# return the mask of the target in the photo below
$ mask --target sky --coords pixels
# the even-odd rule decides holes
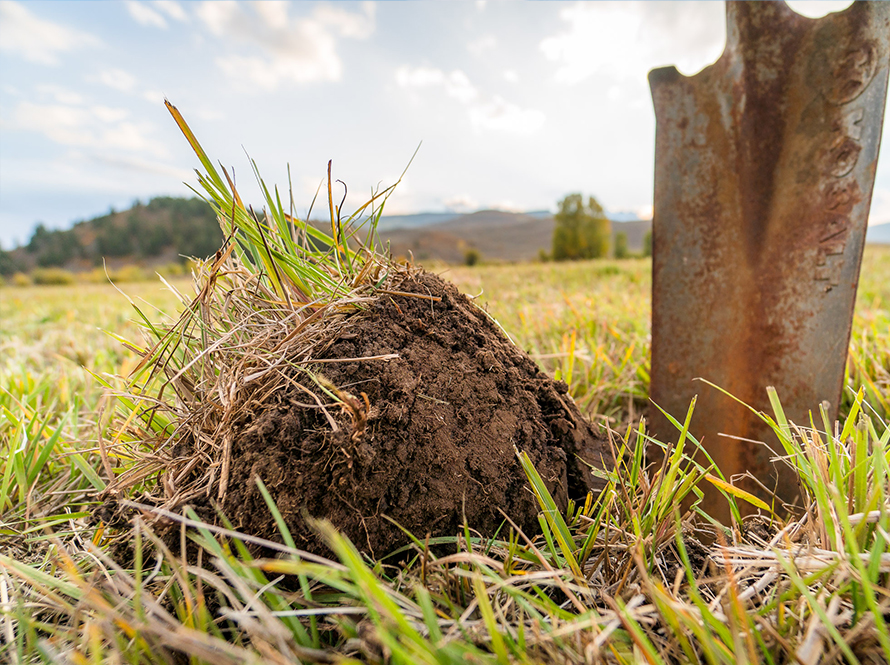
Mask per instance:
[[[388,214],[453,211],[553,209],[560,198],[573,190],[595,195],[608,211],[651,216],[655,122],[646,75],[651,68],[672,64],[689,76],[717,59],[725,46],[724,8],[721,2],[584,3],[564,2],[176,2],[172,0],[103,2],[18,2],[0,0],[0,247],[26,243],[38,221],[54,229],[159,195],[190,196],[197,160],[163,105],[165,97],[178,107],[211,157],[234,170],[239,189],[248,200],[258,201],[247,155],[256,161],[263,178],[287,191],[289,178],[298,212],[306,211],[331,159],[334,176],[349,185],[348,208],[365,200],[372,189],[395,183],[421,144],[413,163],[385,209]],[[879,162],[870,223],[890,222],[890,161],[887,148]],[[845,7],[850,2],[790,2],[796,10],[814,17]]]

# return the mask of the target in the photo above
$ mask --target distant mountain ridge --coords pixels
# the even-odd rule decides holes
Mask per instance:
[[[436,213],[422,213],[382,216],[378,227],[378,231],[387,231],[417,228],[447,223],[452,220],[476,213],[442,212]],[[546,218],[553,214],[547,210],[514,213],[540,218]]]
[[[409,228],[417,228],[446,222],[460,216],[460,213],[446,212],[440,213],[422,213],[386,216],[382,216],[378,228],[379,231],[386,231]]]
[[[469,250],[476,250],[485,261],[522,262],[539,258],[541,252],[550,253],[555,222],[552,214],[546,211],[536,211],[529,213],[518,213],[495,210],[482,210],[423,226],[395,228],[388,230],[377,228],[382,241],[389,243],[390,251],[396,256],[413,256],[416,261],[436,261],[448,263],[463,263]],[[617,233],[625,233],[628,240],[628,249],[636,254],[642,251],[645,236],[651,229],[651,220],[618,221],[612,220],[612,247]]]
[[[70,229],[58,231],[38,226],[27,245],[10,251],[0,251],[0,276],[41,267],[62,267],[76,272],[88,270],[105,262],[111,269],[134,263],[149,267],[182,260],[182,256],[209,256],[220,246],[223,236],[209,206],[199,199],[159,197],[146,203],[77,223]],[[514,262],[533,260],[550,251],[555,222],[550,211],[511,212],[500,210],[482,210],[472,213],[438,212],[382,216],[377,233],[395,257],[413,257],[417,262],[431,261],[462,264],[472,249],[485,261]],[[651,220],[634,220],[631,213],[611,213],[613,241],[618,233],[626,233],[630,252],[642,252],[645,235],[651,231]],[[890,244],[890,223],[869,226],[866,241],[871,244]]]

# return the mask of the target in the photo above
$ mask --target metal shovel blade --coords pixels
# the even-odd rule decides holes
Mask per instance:
[[[833,421],[840,400],[867,219],[873,187],[887,90],[890,55],[890,2],[857,2],[844,11],[814,20],[798,15],[782,2],[731,2],[727,4],[727,44],[721,59],[695,76],[685,77],[672,67],[653,70],[649,76],[657,121],[653,234],[653,280],[651,400],[682,422],[694,394],[699,396],[690,429],[726,476],[750,472],[754,479],[739,479],[738,486],[767,500],[771,490],[790,502],[797,494],[797,479],[783,463],[771,464],[771,458],[784,452],[769,427],[747,408],[695,378],[705,378],[752,407],[771,414],[766,388],[774,385],[790,420],[805,426],[824,400]],[[653,408],[651,432],[662,441],[677,440],[677,428]],[[706,511],[726,520],[728,504],[714,491],[706,496]]]

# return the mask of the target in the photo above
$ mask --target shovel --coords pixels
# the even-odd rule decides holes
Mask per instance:
[[[657,122],[654,196],[651,400],[682,423],[694,395],[699,395],[689,431],[700,440],[719,469],[739,487],[769,503],[773,492],[786,502],[799,501],[797,475],[775,457],[786,454],[769,426],[743,405],[697,378],[706,379],[757,410],[772,414],[766,387],[775,387],[788,419],[802,426],[822,422],[818,409],[824,404],[831,422],[837,417],[887,93],[890,52],[890,2],[857,2],[844,11],[814,20],[798,15],[783,2],[728,2],[726,49],[718,61],[693,77],[684,77],[673,67],[654,69],[649,75]],[[678,429],[654,407],[650,430],[660,441],[676,440]],[[729,504],[710,486],[702,508],[727,524]],[[754,508],[739,501],[743,515]]]

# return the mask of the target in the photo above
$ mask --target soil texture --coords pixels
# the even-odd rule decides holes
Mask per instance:
[[[493,535],[504,520],[501,509],[529,534],[538,532],[537,507],[514,449],[527,452],[560,506],[570,497],[581,498],[598,488],[586,462],[600,467],[611,458],[606,441],[582,415],[567,393],[567,386],[544,375],[529,356],[513,344],[487,315],[454,287],[433,274],[421,273],[409,277],[399,290],[416,295],[387,294],[366,310],[351,316],[321,357],[329,362],[312,364],[311,370],[338,388],[350,407],[335,406],[309,377],[297,381],[327,400],[327,410],[320,409],[305,390],[295,385],[265,401],[263,409],[234,433],[230,481],[222,509],[238,530],[279,541],[276,526],[254,480],[259,475],[274,499],[299,548],[322,554],[330,553],[304,517],[326,518],[364,552],[380,558],[409,540],[387,516],[419,538],[456,535],[465,523],[484,535]],[[395,360],[356,360],[397,353]]]

